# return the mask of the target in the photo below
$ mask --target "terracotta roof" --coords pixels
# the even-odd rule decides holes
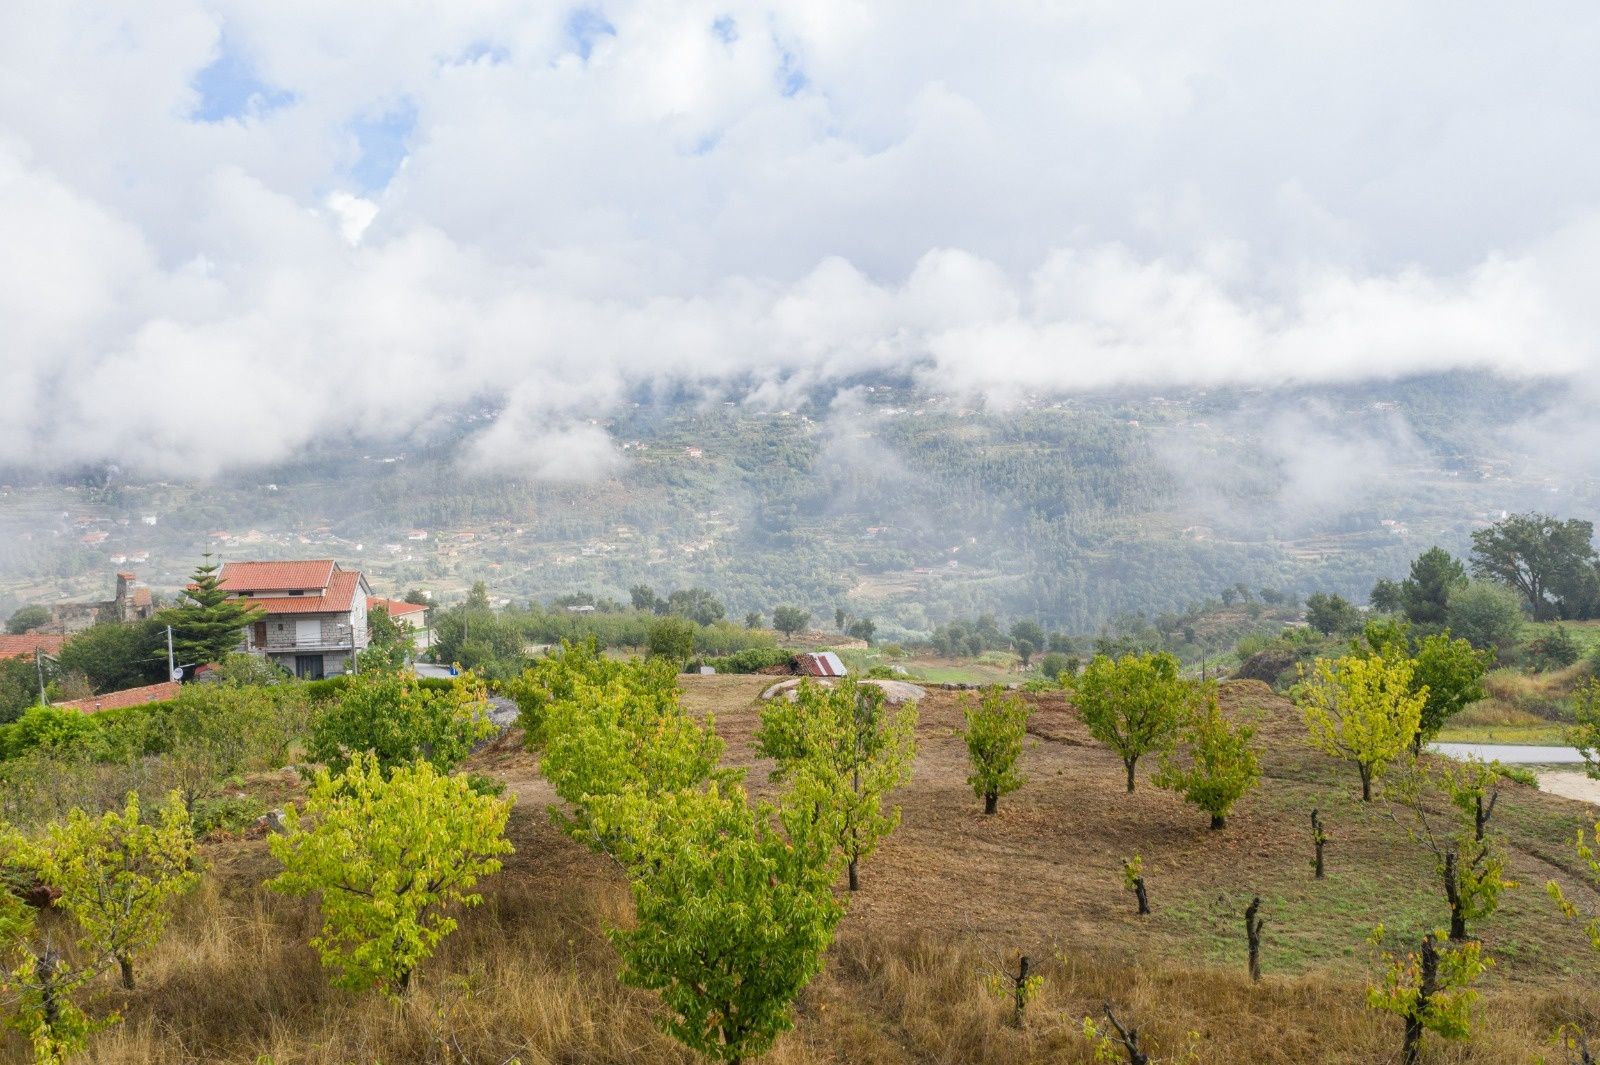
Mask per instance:
[[[369,610],[384,608],[391,617],[398,617],[424,611],[428,608],[424,605],[378,597],[369,597],[367,603]]]
[[[325,593],[321,595],[281,596],[235,599],[258,607],[267,615],[318,613],[342,613],[350,611],[360,584],[360,575],[358,571],[337,570],[333,572]]]
[[[333,560],[309,560],[305,561],[258,561],[225,563],[219,576],[219,587],[233,593],[323,589],[328,587],[331,578],[337,571]]]
[[[19,635],[0,635],[0,659],[32,656],[37,649],[51,655],[59,654],[66,640],[66,636],[38,633],[30,633]]]
[[[167,700],[176,698],[181,688],[180,684],[170,681],[157,684],[110,693],[83,699],[54,704],[58,709],[75,709],[88,713]]]

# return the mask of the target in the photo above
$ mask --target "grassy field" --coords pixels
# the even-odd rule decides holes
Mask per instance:
[[[1365,1064],[1397,1060],[1400,1022],[1364,1010],[1365,982],[1376,966],[1363,937],[1380,921],[1404,944],[1447,919],[1428,857],[1384,803],[1361,804],[1354,770],[1307,750],[1295,711],[1259,684],[1226,684],[1225,707],[1259,722],[1266,780],[1218,833],[1207,830],[1205,816],[1148,782],[1154,767],[1141,765],[1138,791],[1126,794],[1119,760],[1091,740],[1060,694],[1034,696],[1023,787],[988,818],[965,782],[965,747],[957,733],[964,694],[932,690],[921,706],[915,778],[898,794],[904,823],[868,863],[822,974],[799,1001],[796,1027],[766,1060],[775,1065],[1038,1065],[1092,1061],[1081,1020],[1110,999],[1161,1061]],[[556,799],[514,733],[475,759],[473,768],[502,779],[518,801],[509,831],[518,849],[438,955],[421,969],[414,994],[402,1004],[330,989],[308,945],[316,916],[307,901],[277,898],[258,885],[275,871],[262,840],[223,840],[205,847],[213,869],[166,939],[142,964],[138,992],[99,988],[90,1013],[122,1012],[123,1021],[97,1035],[86,1060],[102,1065],[220,1062],[244,1065],[689,1063],[695,1060],[658,1030],[654,996],[622,987],[604,930],[629,921],[629,898],[617,868],[555,831],[546,810]],[[1600,955],[1555,914],[1541,887],[1550,877],[1576,887],[1570,837],[1600,812],[1508,783],[1494,822],[1509,835],[1510,874],[1522,884],[1477,932],[1494,959],[1471,1043],[1429,1046],[1426,1061],[1468,1065],[1560,1059],[1548,1036],[1565,1019],[1600,1025]],[[751,790],[765,792],[768,766],[750,751],[764,677],[687,677],[684,700],[696,712],[714,712],[732,764],[746,768]],[[987,983],[1022,952],[1034,959],[1045,985],[1019,1030]],[[1257,893],[1267,920],[1264,982],[1253,987],[1245,977],[1242,908]],[[1140,919],[1118,878],[1124,856],[1143,855],[1154,913]],[[1327,880],[1311,878],[1310,809],[1320,808],[1330,836]],[[280,794],[294,779],[282,774],[254,783]],[[4,1060],[24,1060],[13,1035]]]

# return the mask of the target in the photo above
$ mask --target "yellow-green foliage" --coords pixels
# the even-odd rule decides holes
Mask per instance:
[[[1026,724],[1032,711],[1028,703],[1013,695],[1007,695],[997,686],[990,686],[977,701],[969,701],[963,710],[966,727],[962,734],[967,746],[971,771],[967,779],[975,794],[985,800],[986,812],[993,812],[999,797],[1019,789],[1024,781],[1019,765],[1026,733]]]
[[[1160,770],[1154,780],[1157,786],[1179,792],[1189,802],[1211,815],[1213,828],[1220,829],[1235,804],[1260,782],[1261,772],[1258,755],[1252,745],[1255,729],[1245,724],[1232,725],[1222,713],[1214,685],[1208,685],[1202,700],[1189,711],[1180,729],[1180,740],[1186,749],[1187,764],[1176,751],[1163,752]]]
[[[488,717],[487,690],[468,672],[443,690],[426,689],[407,673],[368,673],[350,678],[337,700],[319,715],[312,727],[308,749],[313,759],[340,773],[357,753],[371,752],[385,772],[418,759],[425,760],[441,773],[450,773],[471,751],[478,742],[493,735],[496,729]]]
[[[1144,655],[1127,655],[1115,660],[1098,654],[1071,683],[1077,707],[1091,735],[1117,752],[1125,763],[1127,791],[1134,792],[1136,761],[1144,754],[1170,746],[1189,701],[1193,698],[1194,685],[1179,675],[1180,663],[1173,655],[1163,652]]]
[[[630,833],[638,842],[639,854],[631,885],[637,917],[634,927],[610,933],[624,962],[623,981],[659,991],[667,1010],[662,1026],[687,1046],[716,1060],[736,1062],[763,1054],[779,1034],[792,1026],[792,1001],[818,971],[843,910],[830,889],[837,870],[836,823],[808,803],[750,806],[738,787],[725,792],[713,783],[708,789],[664,795],[647,804],[656,810]]]
[[[1473,987],[1492,962],[1483,957],[1480,943],[1471,941],[1452,946],[1439,946],[1437,932],[1425,938],[1423,951],[1400,954],[1382,952],[1383,972],[1378,982],[1368,986],[1367,1008],[1391,1013],[1421,1026],[1419,1032],[1432,1032],[1445,1039],[1461,1039],[1469,1036],[1472,1010],[1479,994]],[[1430,980],[1425,970],[1425,955],[1431,950],[1435,952],[1436,970]],[[1383,925],[1379,925],[1368,940],[1375,945],[1381,943],[1384,933]]]
[[[500,870],[500,857],[514,848],[503,836],[512,801],[477,794],[465,777],[442,775],[425,761],[396,768],[386,777],[375,755],[357,754],[340,777],[321,769],[312,784],[304,812],[288,810],[288,833],[270,840],[271,851],[286,867],[268,886],[288,894],[319,893],[324,924],[312,942],[339,986],[404,991],[414,970],[457,925],[448,910],[482,901],[472,889],[480,878]]]
[[[605,806],[626,802],[629,795],[654,796],[697,787],[714,778],[731,779],[731,775],[716,768],[724,748],[710,718],[698,723],[681,707],[675,675],[654,662],[629,662],[614,670],[594,671],[585,656],[568,651],[541,664],[548,693],[540,712],[544,743],[541,772],[573,810],[572,818],[561,818],[576,837],[628,861],[627,818],[607,813]]]
[[[1600,680],[1592,679],[1575,690],[1573,697],[1573,704],[1576,727],[1569,733],[1570,743],[1579,749],[1583,757],[1588,775],[1600,780]]]
[[[176,792],[162,806],[157,823],[142,819],[138,795],[130,792],[121,811],[109,811],[96,820],[80,810],[72,810],[65,821],[53,825],[25,851],[25,861],[43,882],[61,891],[56,905],[72,917],[80,932],[80,947],[86,955],[114,959],[120,966],[125,987],[133,987],[133,958],[159,939],[179,898],[198,884],[200,872],[189,815]]]
[[[1585,870],[1585,878],[1596,893],[1600,895],[1600,822],[1597,822],[1592,832],[1587,834],[1582,828],[1578,831],[1574,844],[1577,856]],[[1583,921],[1584,930],[1595,950],[1600,951],[1600,910],[1584,915],[1577,905],[1566,897],[1559,883],[1551,879],[1546,886],[1547,892],[1568,919]]]
[[[806,680],[800,684],[794,703],[782,698],[769,701],[763,708],[756,738],[756,752],[779,761],[773,777],[789,781],[794,803],[809,802],[830,808],[836,845],[850,870],[852,890],[856,887],[856,867],[900,822],[899,808],[883,809],[886,794],[909,781],[915,750],[916,705],[908,702],[896,708],[888,705],[882,687],[846,678],[831,688]]]
[[[1325,754],[1356,763],[1362,784],[1363,800],[1371,800],[1371,783],[1382,776],[1387,767],[1407,750],[1419,728],[1422,708],[1427,698],[1426,689],[1412,691],[1413,663],[1407,659],[1389,659],[1377,654],[1317,659],[1296,692],[1312,744]]]

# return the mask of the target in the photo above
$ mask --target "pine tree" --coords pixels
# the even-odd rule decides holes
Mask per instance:
[[[219,567],[207,552],[204,562],[194,571],[191,586],[179,593],[180,602],[156,615],[161,624],[172,626],[174,652],[178,663],[202,664],[220,661],[223,657],[239,648],[243,630],[262,614],[259,608],[245,601],[232,599],[219,583]]]

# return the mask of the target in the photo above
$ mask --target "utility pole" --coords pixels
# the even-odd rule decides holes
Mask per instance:
[[[43,658],[43,653],[41,649],[35,648],[36,667],[38,675],[39,689],[39,705],[42,707],[47,705],[46,699],[45,682],[42,664]]]
[[[168,673],[169,679],[175,679],[174,675],[177,671],[174,655],[173,630],[171,625],[166,626],[167,648],[167,653],[169,669]]]

